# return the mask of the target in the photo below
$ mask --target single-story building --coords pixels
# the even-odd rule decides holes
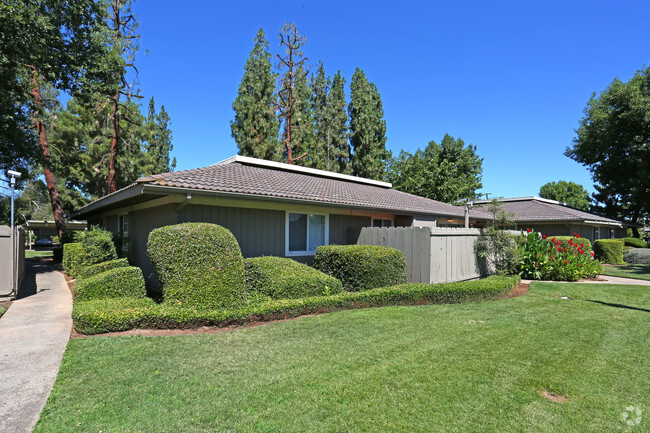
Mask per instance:
[[[528,197],[508,198],[496,199],[501,203],[504,210],[509,213],[515,224],[514,229],[518,230],[533,229],[548,236],[571,236],[576,233],[592,242],[597,239],[620,238],[627,236],[627,227],[642,227],[632,223],[611,218],[571,207],[565,203],[535,196]],[[491,200],[483,200],[474,202],[485,209]]]
[[[32,231],[37,236],[57,236],[58,234],[55,221],[51,220],[27,220],[25,228]],[[66,226],[66,230],[73,231],[86,230],[87,226],[87,221],[80,221],[70,220],[65,222]]]
[[[245,257],[268,255],[288,257],[309,261],[318,246],[330,244],[354,244],[362,227],[465,226],[466,208],[443,203],[395,190],[390,183],[247,157],[235,156],[211,166],[183,171],[165,173],[141,178],[131,185],[95,201],[75,212],[72,217],[87,219],[89,225],[106,228],[124,239],[123,253],[132,264],[140,267],[152,286],[158,283],[146,253],[146,246],[149,232],[157,227],[184,222],[210,222],[226,227],[235,235]],[[469,226],[483,226],[492,216],[482,209],[469,209]]]

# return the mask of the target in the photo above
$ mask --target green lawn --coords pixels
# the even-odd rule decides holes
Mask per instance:
[[[632,278],[646,280],[650,280],[650,264],[630,264],[632,265],[616,266],[608,266],[604,267],[603,275],[605,275],[628,278]]]
[[[432,432],[524,432],[649,431],[650,421],[650,287],[630,286],[535,283],[527,296],[502,301],[413,307],[388,307],[337,312],[224,333],[165,337],[98,337],[70,340],[55,386],[35,432],[95,431],[116,432],[345,432],[349,431]],[[622,421],[621,414],[631,405],[644,410],[641,424],[631,428]],[[567,401],[557,403],[540,395],[545,391],[561,395]]]
[[[47,251],[27,250],[25,250],[25,259],[38,258],[53,257],[53,253],[51,250]]]

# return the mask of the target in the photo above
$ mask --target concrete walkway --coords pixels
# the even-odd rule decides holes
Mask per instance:
[[[0,433],[31,432],[36,423],[49,395],[58,372],[63,354],[70,336],[72,321],[71,317],[72,305],[72,298],[63,275],[53,270],[48,263],[35,261],[26,261],[25,277],[17,298],[0,320]]]

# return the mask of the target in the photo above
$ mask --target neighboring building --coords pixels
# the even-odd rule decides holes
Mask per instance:
[[[184,222],[208,222],[221,225],[229,229],[237,239],[245,257],[268,255],[288,257],[308,261],[319,245],[355,243],[362,227],[464,226],[465,208],[443,203],[394,190],[389,183],[247,157],[236,156],[211,166],[150,176],[139,179],[133,184],[93,202],[75,212],[72,216],[87,218],[89,225],[102,226],[125,239],[123,254],[127,256],[132,264],[141,267],[152,285],[156,285],[152,267],[146,255],[146,246],[149,232],[157,227]],[[469,222],[471,226],[482,226],[490,219],[491,215],[481,210],[471,209]]]
[[[32,231],[35,235],[40,236],[57,236],[58,233],[56,227],[55,221],[27,220],[25,228]],[[85,230],[87,227],[87,221],[80,221],[70,220],[65,222],[66,226],[66,230],[72,231]]]
[[[548,236],[570,236],[576,233],[592,242],[597,239],[620,238],[627,236],[627,227],[642,227],[631,223],[610,218],[575,208],[558,201],[532,196],[527,197],[496,199],[502,204],[505,211],[511,214],[511,218],[515,224],[514,229],[518,230],[533,229]],[[485,210],[490,200],[474,202]]]

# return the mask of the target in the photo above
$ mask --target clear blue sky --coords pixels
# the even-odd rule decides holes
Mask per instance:
[[[142,94],[164,104],[171,117],[177,170],[205,166],[236,154],[238,148],[230,135],[229,121],[233,118],[232,104],[258,28],[264,28],[273,53],[279,52],[277,33],[285,21],[293,21],[309,41],[304,50],[313,65],[322,60],[329,75],[340,69],[347,80],[346,94],[349,98],[349,81],[357,65],[377,85],[383,100],[389,149],[413,151],[449,133],[477,146],[483,160],[483,192],[506,197],[537,195],[541,184],[562,179],[579,183],[594,192],[589,171],[563,155],[573,136],[590,93],[602,91],[616,76],[626,81],[645,64],[650,64],[650,33],[648,29],[650,1],[631,1],[491,2],[479,1],[389,1],[299,1],[137,1],[133,8],[139,18],[142,48],[137,59]]]

